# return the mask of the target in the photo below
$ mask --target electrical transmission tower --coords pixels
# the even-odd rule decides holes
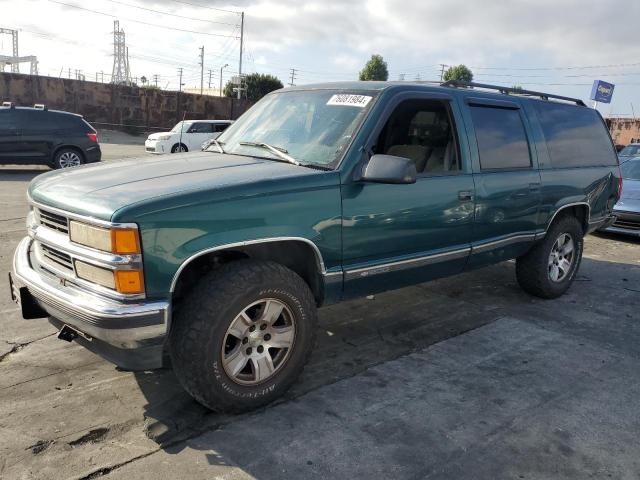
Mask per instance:
[[[112,74],[112,83],[130,85],[131,83],[131,77],[129,65],[128,50],[125,39],[125,31],[119,27],[119,20],[114,20],[114,39],[113,43],[114,49],[114,60]]]
[[[297,70],[293,68],[291,68],[290,71],[290,79],[289,86],[293,87],[294,86],[295,86],[294,82],[296,77],[296,72]]]
[[[16,30],[4,28],[0,28],[0,34],[8,34],[12,36],[12,56],[0,55],[0,71],[4,71],[5,65],[11,65],[11,73],[19,73],[19,64],[23,62],[30,62],[30,75],[38,75],[38,67],[37,69],[38,62],[36,56],[26,56],[20,57],[18,49],[18,31]]]

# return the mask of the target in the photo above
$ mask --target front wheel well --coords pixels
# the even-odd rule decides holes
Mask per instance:
[[[322,304],[324,293],[324,287],[322,279],[322,265],[321,260],[313,247],[305,241],[293,240],[285,240],[243,245],[208,252],[195,257],[186,264],[176,275],[171,293],[172,309],[178,308],[186,293],[207,273],[227,263],[243,259],[251,259],[272,261],[280,264],[295,272],[306,282],[313,294],[317,305]]]

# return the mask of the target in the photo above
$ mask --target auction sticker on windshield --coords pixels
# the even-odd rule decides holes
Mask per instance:
[[[348,94],[336,94],[331,97],[327,103],[327,105],[338,106],[353,106],[363,108],[370,102],[373,97],[369,96],[362,95]]]

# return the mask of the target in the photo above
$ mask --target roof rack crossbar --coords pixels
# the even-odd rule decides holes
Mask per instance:
[[[503,94],[509,95],[510,94],[522,95],[538,97],[544,100],[555,99],[562,100],[568,102],[574,103],[579,106],[586,106],[582,100],[574,98],[528,90],[517,88],[470,82],[463,82],[455,80],[451,80],[441,83],[441,86],[448,87],[473,87],[491,90],[496,90]]]

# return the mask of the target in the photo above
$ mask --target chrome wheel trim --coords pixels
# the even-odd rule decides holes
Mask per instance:
[[[71,151],[65,151],[60,155],[58,159],[58,163],[60,168],[67,168],[77,166],[81,164],[80,156],[76,153]]]
[[[571,235],[567,233],[561,233],[554,243],[549,256],[548,267],[548,272],[550,280],[557,283],[563,281],[570,273],[575,257],[575,243]]]
[[[224,337],[221,351],[222,365],[226,374],[235,382],[242,385],[256,385],[267,381],[286,364],[295,341],[296,329],[295,318],[290,308],[280,300],[272,298],[267,298],[256,301],[244,308],[233,320],[228,327]]]

